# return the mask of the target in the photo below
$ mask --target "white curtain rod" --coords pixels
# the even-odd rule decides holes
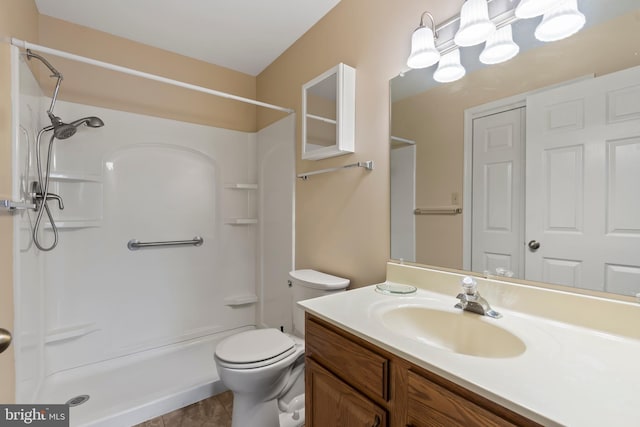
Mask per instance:
[[[247,103],[292,114],[294,110],[254,100],[199,86],[132,69],[121,66],[100,61],[66,52],[34,44],[14,38],[11,38],[11,44],[23,49],[29,49],[43,53],[51,54],[56,56],[81,62],[107,69],[120,72],[131,75],[161,82],[172,85],[225,98]]]

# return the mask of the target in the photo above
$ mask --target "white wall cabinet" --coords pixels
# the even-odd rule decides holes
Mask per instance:
[[[311,160],[317,160],[355,152],[355,69],[347,65],[341,63],[303,85],[302,90],[302,159]]]

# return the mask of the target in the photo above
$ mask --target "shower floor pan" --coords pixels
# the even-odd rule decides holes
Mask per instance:
[[[80,367],[56,373],[46,378],[37,399],[37,403],[49,404],[64,403],[79,396],[88,395],[89,399],[79,405],[70,407],[70,427],[117,427],[130,426],[194,403],[226,390],[219,378],[213,356],[217,343],[228,335],[253,328],[248,327],[235,330],[229,333],[217,334]]]

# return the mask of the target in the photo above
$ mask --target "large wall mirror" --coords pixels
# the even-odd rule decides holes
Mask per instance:
[[[432,77],[436,66],[401,73],[391,80],[391,259],[498,275],[626,295],[640,293],[640,5],[637,0],[579,0],[580,9],[587,17],[587,26],[568,39],[546,44],[535,40],[532,34],[541,17],[513,23],[513,39],[522,47],[519,55],[507,62],[486,67],[477,61],[483,45],[461,49],[461,60],[467,71],[465,78],[449,84],[436,84]]]

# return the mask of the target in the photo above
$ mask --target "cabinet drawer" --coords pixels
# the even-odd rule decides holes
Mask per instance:
[[[498,426],[515,426],[515,425],[495,414],[415,373],[410,371],[408,375],[408,413],[407,422],[410,427],[441,426],[487,427]]]
[[[352,386],[370,397],[380,398],[386,401],[388,397],[388,359],[325,327],[307,315],[305,327],[305,335],[306,355],[319,362]]]

